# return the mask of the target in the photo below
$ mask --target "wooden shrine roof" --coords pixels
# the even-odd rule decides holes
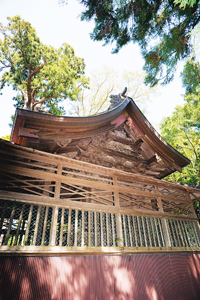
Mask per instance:
[[[131,173],[136,173],[149,176],[160,179],[177,170],[181,171],[183,167],[190,163],[188,159],[173,148],[165,141],[162,138],[151,125],[131,98],[127,97],[122,103],[112,110],[94,116],[84,117],[57,116],[20,109],[16,109],[16,113],[11,136],[11,141],[20,145],[50,153],[57,154],[77,160],[88,162],[94,164],[117,169]]]

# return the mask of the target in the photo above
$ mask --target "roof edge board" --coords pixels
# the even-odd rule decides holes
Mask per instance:
[[[154,129],[150,122],[149,122],[133,100],[133,99],[129,98],[130,100],[128,105],[127,106],[127,111],[132,120],[135,124],[139,130],[138,131],[139,136],[155,151],[162,157],[168,161],[179,171],[180,171],[179,167],[184,167],[190,163],[190,160],[187,158],[182,154],[175,149],[163,139],[159,133]]]

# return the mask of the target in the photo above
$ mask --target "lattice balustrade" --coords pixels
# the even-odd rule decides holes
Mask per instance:
[[[194,201],[200,197],[200,191],[182,186],[169,183],[140,175],[135,175],[82,162],[71,159],[43,153],[25,148],[23,149],[17,146],[6,143],[0,150],[1,157],[0,160],[0,193],[11,199],[16,195],[16,199],[23,199],[26,203],[26,195],[30,195],[33,201],[52,204],[69,205],[73,202],[80,203],[79,208],[81,208],[96,204],[98,209],[103,209],[103,207],[115,207],[120,213],[119,209],[132,211],[138,211],[160,215],[175,214],[194,218],[195,216],[191,199]]]
[[[127,248],[146,248],[150,249],[157,248],[163,249],[167,247],[181,248],[186,247],[200,247],[200,231],[198,221],[193,221],[173,219],[167,219],[152,217],[122,214],[66,208],[54,206],[55,207],[31,204],[26,204],[12,201],[0,200],[0,214],[1,218],[0,225],[0,250],[5,246],[15,246],[19,248],[25,246],[52,246],[81,248],[82,247],[117,247],[119,246]]]
[[[60,249],[78,248],[114,248],[123,247],[129,249],[158,249],[171,248],[178,249],[200,247],[199,233],[199,225],[191,202],[200,199],[200,190],[150,178],[139,175],[122,172],[118,170],[98,166],[25,148],[23,149],[15,145],[5,143],[4,147],[0,148],[0,224],[0,249],[23,247],[37,247],[41,248],[56,247]]]

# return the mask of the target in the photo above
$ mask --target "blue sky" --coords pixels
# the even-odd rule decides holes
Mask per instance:
[[[89,34],[93,28],[93,22],[80,22],[79,16],[82,10],[82,7],[77,0],[68,0],[68,5],[60,6],[57,0],[0,0],[0,21],[3,25],[7,25],[7,16],[19,15],[24,19],[32,24],[36,29],[38,35],[43,43],[59,48],[65,41],[75,49],[75,54],[85,60],[86,66],[86,75],[89,76],[91,71],[97,68],[99,69],[103,66],[113,67],[119,72],[126,70],[136,71],[137,70],[142,70],[143,64],[143,60],[141,56],[139,47],[131,43],[126,46],[117,54],[111,54],[112,45],[102,47],[103,43],[91,41]],[[179,78],[179,72],[177,72],[174,81],[166,87],[159,88],[159,92],[154,98],[152,102],[147,104],[147,112],[146,116],[152,125],[158,130],[158,125],[162,118],[171,114],[175,106],[184,104],[181,94],[185,92],[181,86],[181,82]],[[10,133],[11,129],[8,125],[10,121],[10,117],[15,111],[12,100],[13,92],[11,88],[6,88],[0,98],[0,136],[4,136]]]

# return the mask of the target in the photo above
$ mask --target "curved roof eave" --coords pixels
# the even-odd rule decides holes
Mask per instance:
[[[190,163],[190,160],[176,150],[161,137],[161,136],[153,127],[140,110],[133,100],[133,99],[129,98],[129,102],[126,109],[129,115],[132,120],[133,124],[132,124],[134,129],[143,141],[153,150],[166,160],[174,165],[175,169],[179,170],[180,168],[184,167]]]
[[[23,127],[25,122],[29,122],[29,128],[41,128],[43,131],[43,138],[48,139],[45,135],[43,127],[47,126],[48,130],[51,126],[51,131],[54,132],[55,127],[63,132],[62,136],[57,137],[72,137],[77,138],[91,136],[111,130],[123,123],[130,116],[133,129],[135,130],[137,134],[145,143],[151,149],[171,164],[176,169],[180,171],[185,166],[189,164],[190,160],[185,157],[168,144],[158,133],[149,122],[137,106],[133,99],[127,96],[122,103],[113,109],[100,114],[86,117],[62,116],[57,116],[20,109],[16,109],[16,113],[11,136],[11,141],[15,143],[23,145],[23,139],[19,137],[19,128]],[[33,134],[37,135],[37,129]],[[123,114],[127,111],[127,115]]]

